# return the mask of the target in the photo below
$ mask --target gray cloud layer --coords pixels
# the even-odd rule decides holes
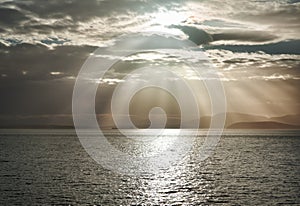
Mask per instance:
[[[71,113],[71,98],[74,80],[81,66],[89,54],[99,46],[106,47],[114,43],[120,35],[143,31],[150,28],[172,29],[179,33],[180,38],[187,38],[203,48],[218,68],[223,79],[238,87],[237,81],[241,81],[267,82],[274,81],[284,88],[288,88],[295,93],[300,74],[300,48],[299,31],[300,25],[300,1],[223,1],[219,0],[207,1],[185,1],[177,0],[171,1],[151,0],[73,0],[65,1],[31,0],[27,1],[0,1],[0,115],[55,115]],[[172,25],[165,25],[158,20],[153,22],[158,13],[167,13],[171,11],[183,13],[184,19],[180,22],[172,22]],[[293,108],[299,105],[298,97],[292,97],[286,104]],[[106,85],[107,98],[113,86]],[[0,126],[5,120],[4,116],[0,121]],[[100,105],[107,105],[103,101]],[[105,113],[105,109],[98,112]]]

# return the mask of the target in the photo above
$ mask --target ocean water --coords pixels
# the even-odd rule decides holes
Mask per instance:
[[[199,162],[192,154],[181,163],[154,175],[146,175],[137,177],[117,174],[104,168],[93,160],[84,150],[73,130],[0,130],[0,205],[300,205],[300,131],[260,130],[229,130],[224,133],[213,154],[207,159]],[[112,139],[119,135],[115,130],[105,134]],[[200,135],[195,143],[200,145],[205,137]]]

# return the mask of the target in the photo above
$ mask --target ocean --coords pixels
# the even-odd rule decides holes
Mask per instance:
[[[121,175],[104,168],[93,160],[85,151],[73,130],[30,130],[0,130],[0,205],[300,205],[300,131],[294,130],[226,130],[222,136],[217,146],[211,156],[203,161],[200,161],[191,154],[183,161],[155,174],[136,176]],[[119,135],[116,131],[108,131],[106,135],[113,138]],[[206,138],[199,134],[198,140]],[[189,138],[185,136],[181,138]]]

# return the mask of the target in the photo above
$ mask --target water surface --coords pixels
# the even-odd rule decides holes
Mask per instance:
[[[137,177],[120,175],[106,169],[95,163],[84,150],[73,130],[0,130],[0,141],[0,205],[62,205],[133,205],[144,204],[157,205],[161,204],[176,205],[292,205],[300,205],[300,131],[262,130],[229,130],[225,132],[212,156],[204,161],[198,161],[191,152],[185,161],[155,175],[148,175]],[[106,134],[109,139],[119,136],[115,130]],[[203,143],[204,137],[200,135],[195,148]]]

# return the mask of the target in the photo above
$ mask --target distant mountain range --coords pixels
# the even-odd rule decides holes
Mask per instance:
[[[267,121],[262,121],[260,122],[245,122],[235,123],[226,128],[231,129],[300,129],[300,126],[295,125],[291,125],[277,122]]]
[[[277,117],[266,117],[262,116],[245,114],[239,113],[227,113],[226,115],[226,119],[225,128],[236,129],[300,129],[300,115],[288,115]]]
[[[224,128],[235,129],[300,129],[300,114],[280,116],[281,117],[267,117],[263,116],[246,114],[230,112],[226,114],[226,119],[225,123]],[[37,124],[31,124],[19,122],[9,125],[0,125],[0,128],[19,128],[56,129],[71,129],[75,127],[72,123],[72,118],[71,114],[68,118],[64,117],[63,121],[59,122],[58,118],[56,120],[57,124],[48,124],[44,122],[37,121]],[[148,119],[141,118],[134,116],[136,117],[132,117],[132,122],[139,128],[147,128],[150,123]],[[180,120],[178,117],[168,118],[166,126],[168,128],[180,128]],[[199,128],[209,128],[212,118],[209,116],[201,116]],[[109,120],[104,127],[100,119],[100,127],[106,129],[116,128],[112,120]],[[193,120],[190,122],[184,122],[185,128],[190,128],[189,125],[194,125],[191,123],[197,120]],[[221,117],[220,115],[216,115],[215,118]],[[122,128],[127,128],[126,125]]]
[[[245,114],[239,113],[227,113],[226,115],[225,128],[236,129],[300,129],[300,115],[288,115],[277,117],[267,117],[256,115]],[[204,117],[200,120],[204,120],[202,126],[200,122],[200,128],[208,128],[210,124],[211,117]]]

